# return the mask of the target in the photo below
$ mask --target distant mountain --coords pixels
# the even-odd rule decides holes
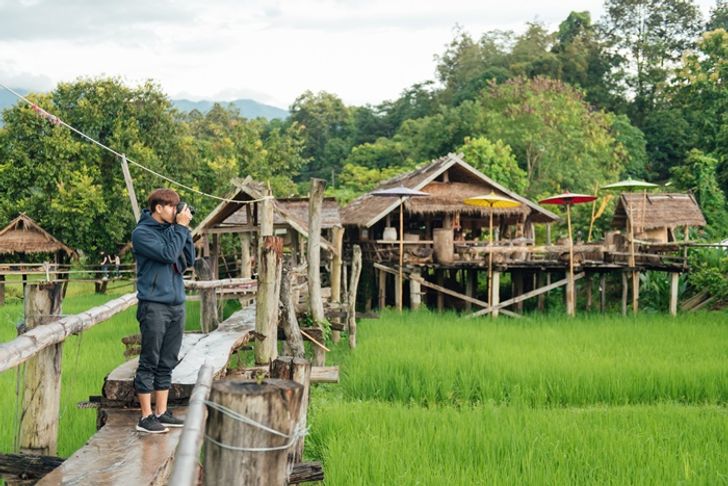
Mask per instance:
[[[241,115],[249,119],[252,119],[261,117],[269,120],[274,119],[286,119],[289,115],[289,111],[248,99],[239,99],[227,102],[217,102],[224,106],[233,105],[239,110]],[[211,109],[215,102],[206,100],[200,101],[191,101],[183,99],[179,100],[171,100],[174,106],[181,111],[185,112],[189,112],[196,109],[204,114]]]
[[[228,102],[217,102],[225,106],[232,104],[237,108],[242,116],[251,119],[261,117],[269,120],[274,119],[286,119],[289,115],[289,111],[248,99],[239,99]],[[192,101],[182,99],[178,100],[171,100],[172,104],[181,111],[185,112],[189,112],[196,109],[204,113],[210,110],[215,102],[213,101]],[[4,89],[0,88],[0,112],[15,105],[18,100],[13,94]],[[23,95],[27,94],[28,90],[12,88]],[[2,126],[2,120],[0,117],[0,126]]]

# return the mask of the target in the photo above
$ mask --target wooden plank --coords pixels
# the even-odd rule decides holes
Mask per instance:
[[[166,484],[176,446],[182,432],[182,428],[171,428],[169,432],[164,434],[140,434],[134,428],[139,419],[139,410],[105,410],[107,417],[106,423],[87,443],[83,448],[77,451],[60,466],[36,483],[41,486],[74,485],[91,485],[110,484],[142,486]],[[174,409],[175,416],[184,417],[186,409]]]
[[[217,330],[206,335],[200,334],[186,333],[183,339],[183,346],[180,352],[181,361],[174,369],[172,375],[172,384],[169,394],[170,401],[184,399],[189,397],[196,382],[199,369],[206,362],[212,366],[216,377],[224,373],[226,366],[233,351],[247,343],[250,337],[250,331],[254,329],[255,313],[255,306],[251,305],[237,312],[221,323]],[[138,363],[138,358],[134,358],[117,368],[106,378],[103,389],[103,396],[110,400],[133,402],[136,397],[133,384],[134,377]]]
[[[311,383],[338,383],[340,378],[339,370],[339,366],[311,366]],[[268,373],[270,366],[264,365],[247,368],[241,372],[246,378],[254,378],[258,372]]]

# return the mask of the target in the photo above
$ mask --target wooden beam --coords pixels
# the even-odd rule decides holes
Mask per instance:
[[[484,308],[489,308],[489,303],[479,300],[460,293],[432,283],[427,281],[421,277],[415,277],[411,275],[405,274],[405,278],[418,281],[421,285],[432,289],[444,294],[449,295]],[[375,262],[374,267],[388,273],[397,274],[397,271],[383,265],[376,263]],[[520,317],[518,314],[504,310],[504,314],[514,317]]]
[[[567,284],[568,279],[563,279],[558,281],[528,292],[521,295],[493,305],[496,309],[500,310],[513,304],[525,300],[550,291],[556,288],[563,286]],[[484,309],[468,316],[471,317],[475,317],[489,313],[491,309]],[[584,277],[585,273],[582,272],[574,276],[575,281]]]
[[[257,280],[250,278],[229,278],[231,279],[208,280],[185,280],[184,285],[186,289],[191,290],[211,289],[232,288],[239,290],[246,290],[255,291],[257,284]]]

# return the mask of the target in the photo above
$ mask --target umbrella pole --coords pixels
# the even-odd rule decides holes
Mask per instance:
[[[493,207],[491,204],[490,208],[489,225],[489,244],[490,248],[488,260],[488,303],[491,307],[494,301],[493,296],[494,289],[492,283],[492,266],[493,234]]]
[[[403,207],[404,199],[403,196],[400,200],[400,230],[399,234],[400,238],[399,245],[399,283],[397,291],[398,293],[398,310],[402,311],[403,304],[402,300],[403,294],[402,290],[403,284],[403,240],[404,236],[403,231]]]
[[[570,204],[567,204],[567,220],[569,243],[569,272],[567,278],[567,313],[570,317],[575,315],[575,292],[574,277],[573,254],[573,240],[571,218]]]

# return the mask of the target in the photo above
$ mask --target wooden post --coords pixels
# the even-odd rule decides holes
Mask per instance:
[[[473,297],[474,293],[474,277],[476,270],[474,269],[463,269],[464,275],[463,275],[465,282],[465,294],[469,297]],[[468,313],[472,312],[472,303],[468,301],[465,301],[465,312]]]
[[[444,312],[444,302],[445,304],[444,295],[442,292],[437,292],[437,312]],[[438,286],[443,287],[444,285],[444,270],[438,268],[436,271],[436,282]]]
[[[344,228],[336,226],[332,228],[332,243],[336,252],[331,254],[331,304],[340,304],[341,300],[341,285],[342,263],[343,244]],[[332,340],[337,344],[340,340],[340,331],[332,331]],[[340,319],[335,317],[334,322],[339,323]]]
[[[627,311],[628,289],[628,278],[626,272],[622,272],[622,315],[626,317]]]
[[[216,288],[204,288],[199,290],[200,298],[200,324],[202,332],[208,333],[218,328],[219,322]],[[200,280],[213,280],[213,275],[208,257],[198,259],[195,263],[195,272]]]
[[[410,307],[412,310],[416,310],[420,307],[421,303],[421,287],[420,283],[416,279],[412,279],[409,283],[410,289]],[[420,278],[421,274],[420,270],[416,270],[411,273],[415,277]]]
[[[387,273],[379,269],[378,288],[378,303],[380,311],[386,307],[386,293]]]
[[[277,357],[277,342],[278,300],[276,296],[276,279],[278,272],[277,268],[280,263],[281,240],[273,235],[273,199],[270,195],[261,201],[259,215],[260,228],[258,272],[258,284],[256,300],[256,331],[255,360],[257,364],[267,364]]]
[[[537,308],[539,312],[545,312],[545,301],[546,293],[540,293],[537,298]],[[540,287],[545,285],[545,275],[541,272],[537,272],[536,277],[537,275],[537,283],[536,287]]]
[[[240,232],[241,254],[241,263],[240,278],[252,278],[252,266],[250,246],[250,232]]]
[[[600,312],[603,313],[606,311],[606,302],[607,288],[606,281],[607,277],[606,273],[601,273],[600,276]]]
[[[636,270],[632,272],[632,310],[634,315],[638,314],[639,306],[640,281],[640,272]]]
[[[128,166],[127,160],[125,154],[122,154],[121,159],[122,170],[127,190],[130,200],[134,217],[136,222],[139,221],[141,216],[137,198],[135,192],[133,182]]]
[[[492,292],[489,303],[494,309],[491,314],[493,318],[498,318],[499,311],[497,307],[500,301],[500,271],[493,271],[492,274],[491,292]]]
[[[5,301],[5,275],[0,275],[0,305],[4,305]]]
[[[297,318],[296,313],[294,297],[292,289],[297,280],[298,272],[288,264],[282,272],[280,298],[282,306],[282,311],[281,320],[287,343],[290,352],[294,357],[303,358],[305,350],[300,328]]]
[[[212,273],[212,280],[216,280],[219,279],[219,269],[220,247],[220,240],[219,235],[215,233],[212,236],[212,242],[210,256],[210,266]]]
[[[353,245],[352,268],[347,296],[348,309],[347,316],[347,325],[349,337],[349,345],[352,349],[356,347],[356,305],[358,285],[361,273],[362,265],[362,253],[359,245]]]
[[[301,430],[305,430],[307,426],[307,413],[309,398],[311,371],[311,365],[309,361],[302,358],[284,357],[280,357],[272,362],[270,374],[272,378],[287,380],[291,380],[302,385],[303,389],[302,399],[297,422],[297,427]],[[288,462],[291,469],[294,465],[303,461],[304,441],[305,437],[301,436],[294,445],[288,452]]]
[[[34,455],[55,456],[57,452],[57,441],[61,386],[62,341],[39,351],[27,362],[24,375],[23,392],[21,401],[20,428],[18,442],[20,452]],[[45,284],[28,284],[25,290],[24,301],[25,325],[26,331],[56,320],[61,313],[62,287],[61,283],[47,283]]]
[[[520,271],[516,271],[511,273],[512,277],[512,283],[513,293],[512,297],[517,297],[523,294],[524,288],[524,272]],[[523,312],[523,301],[520,301],[515,304],[515,311],[520,314],[524,313]]]
[[[227,380],[214,382],[209,400],[283,435],[274,434],[257,426],[250,425],[221,412],[213,406],[209,406],[205,445],[205,485],[257,484],[274,486],[287,484],[289,471],[288,452],[292,449],[284,446],[294,443],[297,436],[296,425],[299,417],[304,387],[298,383],[288,380],[269,379],[258,385],[255,381],[237,380]]]
[[[403,304],[402,300],[403,296],[402,290],[403,283],[403,279],[399,279],[399,274],[394,278],[395,301],[395,307],[401,312]]]
[[[593,274],[587,274],[585,278],[586,278],[585,292],[586,292],[586,310],[591,312],[593,303]]]
[[[323,198],[326,181],[322,179],[311,178],[311,189],[309,197],[309,210],[308,225],[309,235],[307,252],[308,270],[308,279],[309,301],[311,317],[315,326],[321,327],[325,319],[321,290],[320,267],[321,214],[323,202]]]
[[[670,273],[671,279],[671,288],[669,309],[670,315],[675,316],[677,315],[678,301],[679,279],[679,273],[675,272]]]

